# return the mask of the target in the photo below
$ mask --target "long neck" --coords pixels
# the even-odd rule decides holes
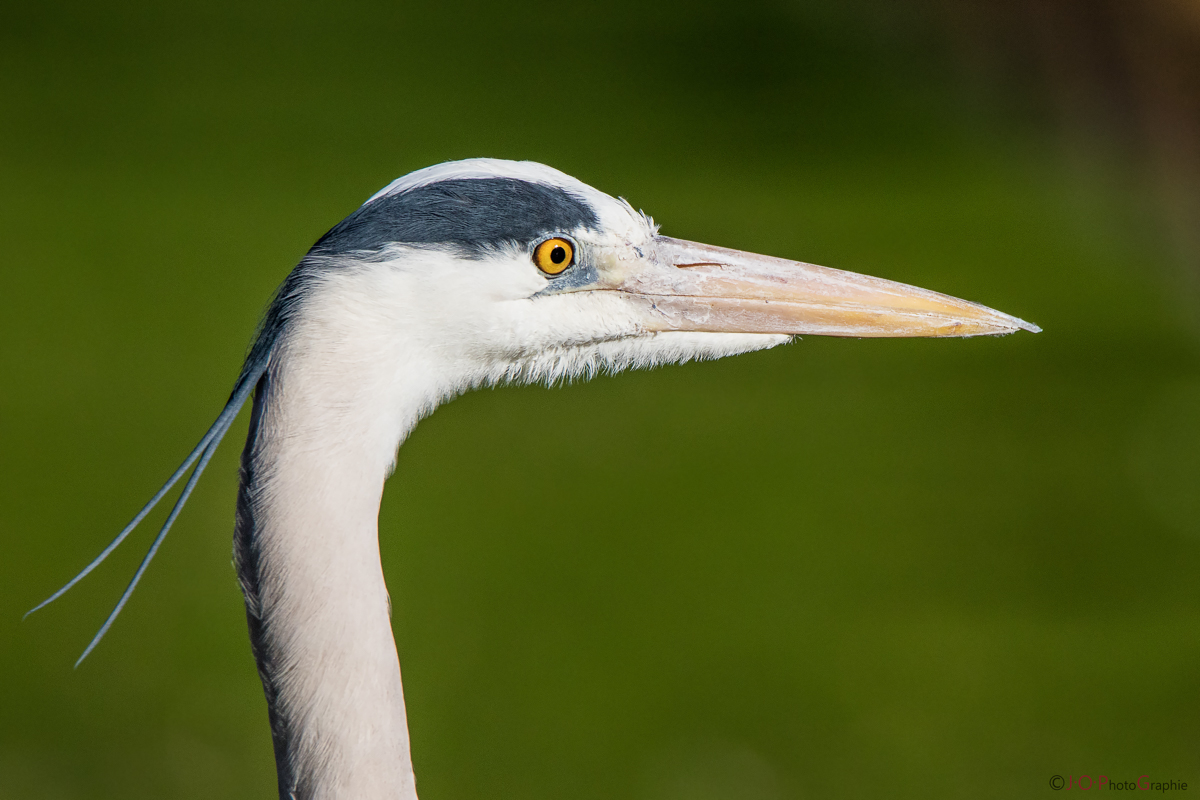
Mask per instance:
[[[246,600],[251,640],[269,706],[281,798],[416,799],[400,670],[390,623],[390,604],[379,557],[377,519],[383,485],[400,439],[418,418],[422,401],[404,397],[395,377],[371,376],[374,358],[329,349],[319,334],[289,348],[262,380],[256,394],[250,435],[244,452],[234,553]]]

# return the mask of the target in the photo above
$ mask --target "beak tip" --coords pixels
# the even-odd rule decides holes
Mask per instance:
[[[1033,323],[1014,317],[1011,319],[1016,323],[1018,328],[1033,333],[1041,333],[1043,328]]]
[[[1032,333],[1042,333],[1042,327],[1015,316],[982,306],[978,306],[982,319],[974,320],[978,323],[983,323],[983,330],[970,335],[997,335],[1001,336],[1010,335],[1022,330]]]
[[[1042,333],[1042,327],[1022,319],[988,309],[992,315],[990,319],[961,320],[947,331],[935,335],[955,337],[1001,336],[1011,335],[1023,330],[1032,333]]]

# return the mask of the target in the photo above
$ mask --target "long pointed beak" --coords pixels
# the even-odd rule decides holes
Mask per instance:
[[[1007,334],[1021,329],[1040,333],[1040,327],[987,307],[928,290],[865,275],[665,237],[657,236],[648,258],[617,270],[615,289],[650,300],[646,330],[797,334],[849,337],[960,337]]]

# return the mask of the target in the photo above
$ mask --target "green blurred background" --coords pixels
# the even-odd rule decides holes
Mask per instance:
[[[494,4],[110,2],[9,4],[0,12],[0,673],[0,798],[259,798],[273,796],[275,778],[265,712],[229,555],[242,421],[228,439],[123,616],[79,671],[70,667],[121,591],[154,532],[150,525],[70,595],[22,624],[20,615],[87,563],[156,489],[218,413],[269,294],[317,237],[394,177],[439,161],[482,155],[544,161],[647,210],[672,235],[862,271],[963,296],[1040,323],[1045,334],[962,341],[805,340],[774,351],[555,388],[507,388],[461,397],[424,422],[402,448],[380,524],[422,798],[635,798],[647,800],[1044,796],[1052,774],[1186,780],[1200,786],[1200,291],[1200,5],[1190,0],[983,0],[935,2]]]

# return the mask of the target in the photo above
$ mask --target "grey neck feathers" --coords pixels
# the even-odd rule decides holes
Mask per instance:
[[[379,429],[379,399],[322,372],[328,353],[298,357],[294,351],[289,361],[274,359],[256,391],[249,437],[243,454],[234,548],[236,568],[245,594],[251,642],[268,702],[281,798],[416,799],[399,665],[390,624],[390,606],[379,557],[376,519],[384,483],[397,443],[416,418],[395,417],[389,431]]]

